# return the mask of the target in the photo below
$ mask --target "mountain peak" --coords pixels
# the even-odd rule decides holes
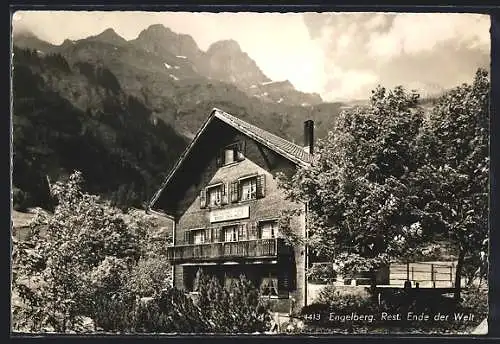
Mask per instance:
[[[162,24],[154,24],[149,26],[145,29],[141,31],[138,37],[139,39],[142,38],[149,36],[156,37],[163,36],[167,36],[169,37],[175,35],[175,34],[171,29],[166,27]]]
[[[16,38],[20,37],[31,38],[38,38],[32,31],[24,27],[18,28],[14,26],[12,32],[13,37]]]
[[[238,42],[232,39],[227,39],[229,40],[222,40],[215,42],[211,44],[207,51],[207,54],[211,54],[218,51],[226,51],[232,53],[242,53],[241,47],[240,46]]]
[[[117,34],[115,30],[112,28],[108,28],[99,34],[95,36],[89,37],[90,39],[97,40],[103,42],[115,44],[120,44],[128,42],[124,39],[124,38]]]
[[[150,53],[156,54],[164,58],[169,55],[180,56],[185,56],[192,62],[198,61],[201,57],[202,53],[195,41],[189,34],[180,34],[175,32],[161,24],[154,24],[141,31],[135,40],[130,41],[134,46]]]

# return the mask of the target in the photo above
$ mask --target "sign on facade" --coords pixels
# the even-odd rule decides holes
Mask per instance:
[[[227,209],[222,209],[212,210],[209,215],[211,223],[225,221],[240,219],[247,218],[249,217],[249,206],[248,205],[244,206],[240,206]]]

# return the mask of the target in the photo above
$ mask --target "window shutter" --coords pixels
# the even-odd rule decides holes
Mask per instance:
[[[213,236],[213,242],[220,242],[220,227],[214,227],[212,228]]]
[[[206,206],[206,188],[203,188],[200,192],[200,208],[205,208]]]
[[[222,187],[222,195],[221,204],[223,205],[228,204],[228,193],[229,185],[228,187],[227,183],[223,183],[221,187]]]
[[[249,239],[259,239],[257,228],[257,222],[249,222],[248,224],[247,222],[248,234]]]
[[[233,203],[238,202],[239,198],[239,183],[238,181],[235,181],[231,182],[231,202]]]
[[[190,244],[192,243],[191,240],[192,236],[191,235],[191,231],[188,230],[184,232],[184,241],[186,244]]]
[[[265,175],[263,174],[257,176],[257,183],[256,188],[257,194],[257,198],[261,198],[265,197],[266,185]]]
[[[224,162],[224,150],[220,149],[217,154],[216,163],[217,167],[219,167],[223,166]]]
[[[247,238],[246,228],[246,224],[241,224],[239,225],[238,226],[238,231],[239,231],[238,235],[238,239],[241,240],[246,240]]]
[[[289,278],[286,267],[285,269],[280,269],[280,271],[278,275],[278,293],[279,297],[287,297],[289,296],[290,284]]]

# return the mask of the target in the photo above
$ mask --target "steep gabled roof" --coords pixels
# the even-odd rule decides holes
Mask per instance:
[[[220,120],[252,139],[258,142],[275,152],[281,155],[297,165],[304,167],[308,166],[312,160],[312,156],[302,147],[242,120],[219,109],[214,108],[210,115],[180,157],[162,184],[160,188],[155,194],[147,206],[148,211],[157,200],[163,190],[168,184],[174,175],[197,142],[200,136],[202,136],[209,124],[215,119]]]

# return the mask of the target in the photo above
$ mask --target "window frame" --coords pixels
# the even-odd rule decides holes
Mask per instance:
[[[221,227],[223,232],[223,242],[239,242],[239,237],[238,233],[239,229],[239,225],[237,224],[230,224]],[[231,237],[234,240],[226,240],[227,236],[226,231],[228,230],[230,229],[232,230]]]
[[[252,201],[257,199],[257,192],[258,174],[253,174],[251,175],[245,176],[238,178],[238,189],[239,197],[238,202],[243,202]],[[254,183],[253,197],[243,199],[243,184],[246,182]]]
[[[278,298],[280,297],[279,290],[279,285],[278,276],[275,274],[270,273],[263,275],[260,280],[259,290],[262,296],[268,298]],[[264,284],[266,282],[268,283],[265,287]]]
[[[223,203],[224,189],[224,183],[220,182],[208,185],[205,189],[206,196],[206,205],[209,207],[217,207],[222,205]],[[212,204],[211,199],[211,193],[215,190],[219,190],[219,200],[217,204]]]
[[[245,158],[245,148],[246,144],[244,140],[239,140],[231,143],[223,147],[219,152],[217,160],[217,165],[220,167],[230,166],[244,160]],[[231,162],[226,162],[226,152],[230,149],[233,153],[233,157]]]
[[[257,232],[258,238],[259,240],[266,239],[275,239],[279,238],[278,233],[279,232],[278,227],[278,223],[279,219],[277,218],[271,218],[269,219],[265,219],[257,221]],[[272,228],[272,236],[269,238],[263,238],[262,235],[262,224],[266,224],[264,223],[274,223],[274,225]]]

